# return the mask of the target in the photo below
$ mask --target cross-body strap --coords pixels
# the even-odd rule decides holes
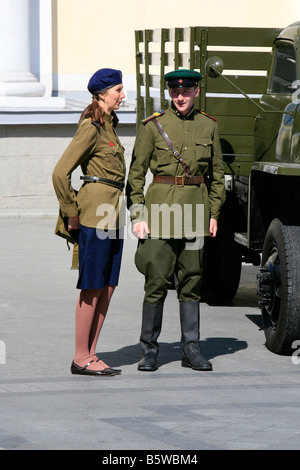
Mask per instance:
[[[186,175],[189,179],[191,176],[191,171],[189,167],[184,161],[181,156],[179,152],[177,152],[172,143],[170,139],[158,121],[154,118],[153,121],[157,128],[160,133],[172,151],[176,159],[180,162],[184,169]]]

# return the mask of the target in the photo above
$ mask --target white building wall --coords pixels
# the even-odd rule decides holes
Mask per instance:
[[[71,140],[77,128],[75,124],[57,125],[18,125],[0,126],[0,218],[9,218],[56,217],[58,213],[58,205],[52,184],[52,172],[57,161]],[[118,127],[118,135],[122,144],[125,148],[125,158],[128,169],[135,136],[135,126],[125,126]],[[72,174],[72,184],[77,190],[80,186],[80,168]]]
[[[57,46],[56,69],[54,69],[55,85],[58,90],[79,89],[85,90],[88,77],[97,69],[103,67],[119,68],[123,71],[128,92],[135,88],[135,43],[134,30],[143,29],[201,26],[284,27],[300,19],[300,13],[299,0],[287,0],[283,3],[270,0],[242,0],[238,2],[234,0],[214,0],[212,4],[206,0],[190,0],[184,4],[181,0],[114,0],[113,4],[99,0],[55,0],[55,13],[57,17]]]

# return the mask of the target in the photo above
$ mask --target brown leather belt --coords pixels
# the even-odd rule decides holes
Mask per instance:
[[[198,185],[202,183],[204,183],[205,180],[204,175],[194,176],[189,177],[183,176],[166,176],[156,175],[154,176],[153,177],[153,183],[160,183],[174,185],[178,187],[182,187],[186,185]]]

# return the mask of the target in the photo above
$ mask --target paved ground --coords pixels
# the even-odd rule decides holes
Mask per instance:
[[[213,450],[300,449],[300,365],[293,364],[291,358],[277,356],[266,350],[255,290],[255,276],[257,269],[247,265],[243,269],[241,285],[233,305],[225,306],[201,305],[201,339],[204,353],[213,363],[214,371],[210,373],[197,372],[180,367],[181,356],[178,307],[174,291],[169,293],[166,305],[163,329],[161,336],[160,369],[154,373],[139,373],[136,368],[140,355],[138,341],[141,319],[140,311],[143,295],[143,280],[133,265],[135,241],[126,240],[120,285],[112,301],[110,312],[98,345],[99,355],[112,366],[122,367],[122,376],[100,378],[72,376],[69,371],[74,348],[74,309],[78,293],[75,288],[77,272],[70,270],[71,256],[62,240],[53,235],[55,221],[51,219],[9,220],[1,219],[0,277],[1,281],[0,316],[0,448],[25,450],[86,449],[118,451],[157,450],[174,452],[209,449]]]

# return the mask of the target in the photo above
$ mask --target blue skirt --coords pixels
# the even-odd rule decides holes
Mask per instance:
[[[87,227],[80,225],[78,246],[79,244],[79,276],[77,285],[77,289],[102,289],[107,286],[117,286],[118,284],[123,248],[123,231],[105,231]]]

